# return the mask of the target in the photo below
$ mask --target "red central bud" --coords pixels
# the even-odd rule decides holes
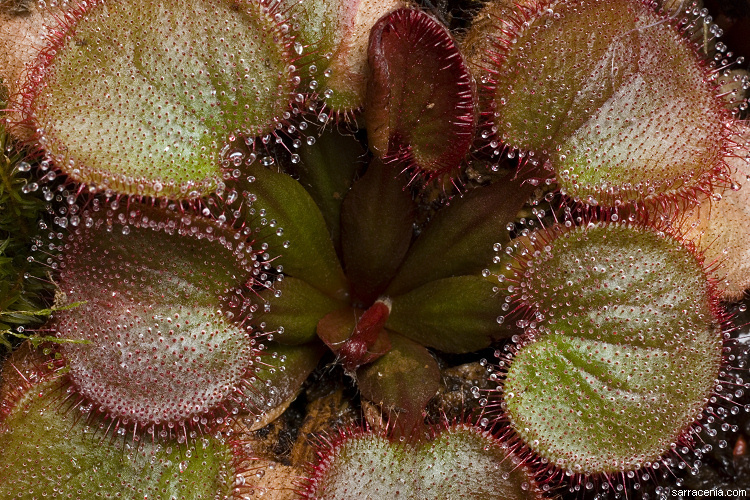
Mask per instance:
[[[381,334],[387,335],[383,329],[391,311],[391,301],[387,299],[377,301],[360,317],[352,334],[339,351],[341,363],[348,372],[352,372],[362,365],[373,361],[381,354],[371,352],[370,348],[375,344]]]
[[[317,327],[317,334],[333,352],[337,354],[346,371],[352,374],[358,367],[372,362],[381,357],[391,349],[388,333],[384,326],[388,319],[391,311],[391,299],[379,299],[368,309],[364,311],[350,307],[345,307],[328,314],[319,321]]]

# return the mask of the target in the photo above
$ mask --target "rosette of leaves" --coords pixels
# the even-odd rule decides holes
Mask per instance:
[[[71,5],[61,15],[32,67],[21,91],[11,99],[13,114],[22,116],[15,126],[19,135],[32,131],[30,142],[55,162],[55,166],[77,181],[99,189],[128,195],[191,199],[209,194],[220,188],[226,172],[221,163],[221,149],[228,138],[240,133],[252,142],[256,137],[274,134],[305,108],[306,94],[299,92],[300,79],[296,63],[299,56],[293,50],[294,37],[277,4],[260,0],[229,1],[225,0],[178,1],[165,4],[142,0],[111,2],[101,0]]]
[[[227,499],[242,498],[242,488],[235,484],[235,479],[247,469],[248,461],[240,446],[219,435],[204,435],[188,441],[179,438],[171,431],[163,436],[151,436],[144,440],[118,431],[113,437],[106,434],[104,425],[91,411],[91,406],[77,404],[69,398],[70,391],[66,383],[37,367],[24,366],[24,361],[14,354],[5,368],[0,405],[0,471],[4,480],[0,483],[0,495],[4,498],[39,498],[56,496],[75,498],[134,498],[139,497],[181,499],[218,498]]]
[[[370,99],[384,106],[385,113],[376,113],[375,121],[366,120],[369,129],[384,124],[379,140],[370,144],[381,159],[389,160],[393,151],[399,159],[410,158],[412,163],[398,163],[390,170],[378,159],[367,161],[353,140],[323,135],[315,148],[301,152],[302,160],[286,167],[295,177],[255,164],[242,173],[247,178],[219,192],[227,212],[213,220],[205,219],[190,211],[204,201],[179,205],[167,216],[143,217],[144,213],[159,210],[141,206],[130,200],[131,205],[120,210],[110,205],[101,209],[104,215],[91,217],[96,231],[101,231],[102,238],[90,242],[82,231],[68,241],[72,246],[62,262],[92,278],[121,301],[124,295],[133,307],[121,310],[110,308],[94,290],[85,290],[87,280],[72,273],[67,276],[66,287],[84,295],[90,315],[73,312],[59,315],[61,323],[68,320],[69,332],[75,332],[74,323],[87,324],[96,315],[99,329],[91,329],[91,334],[102,332],[110,338],[83,338],[81,343],[67,347],[68,354],[85,351],[88,342],[107,341],[115,349],[102,355],[101,359],[123,355],[117,361],[125,366],[104,364],[119,369],[129,370],[128,360],[143,354],[136,352],[141,339],[128,345],[121,328],[151,319],[161,327],[174,324],[172,343],[162,346],[158,336],[142,343],[151,347],[154,343],[162,360],[170,356],[183,371],[191,372],[196,363],[179,349],[205,348],[217,357],[219,371],[230,376],[213,385],[217,390],[207,398],[199,395],[196,410],[191,410],[168,394],[160,393],[161,400],[157,406],[142,402],[136,415],[120,413],[116,402],[103,410],[92,406],[89,418],[101,424],[101,412],[113,412],[99,435],[110,439],[110,432],[119,436],[123,427],[134,436],[130,444],[145,437],[134,430],[133,418],[146,414],[142,422],[155,422],[157,413],[167,410],[166,418],[176,420],[176,429],[191,432],[191,425],[179,425],[208,414],[212,416],[225,412],[224,404],[234,411],[235,397],[241,397],[257,408],[285,398],[296,391],[307,373],[301,370],[291,378],[284,377],[284,387],[269,378],[284,367],[298,366],[294,359],[306,359],[309,366],[316,364],[322,346],[326,346],[355,378],[364,397],[399,415],[405,427],[419,422],[426,402],[435,391],[439,377],[435,356],[441,352],[450,353],[474,352],[507,333],[496,325],[509,304],[496,299],[504,286],[485,281],[482,271],[491,260],[493,245],[501,249],[508,239],[502,230],[513,219],[530,190],[518,180],[503,180],[468,189],[464,196],[441,203],[427,221],[415,215],[416,209],[425,209],[416,203],[412,192],[404,189],[405,180],[397,177],[397,169],[412,167],[425,178],[432,176],[424,165],[437,165],[441,172],[452,171],[463,156],[474,101],[463,92],[456,101],[445,101],[447,92],[466,90],[465,70],[457,50],[450,47],[451,37],[419,14],[410,11],[405,15],[386,20],[378,25],[380,40],[371,70],[378,74],[374,79]],[[140,183],[127,178],[123,180],[135,196],[167,196],[183,199],[208,193],[221,183],[225,173],[216,166],[224,148],[217,150],[211,141],[205,157],[203,148],[197,154],[203,160],[209,158],[212,166],[208,172],[189,170],[190,175],[199,174],[184,181],[158,177]],[[242,363],[226,357],[225,344],[198,346],[195,337],[180,338],[178,332],[186,330],[187,324],[177,308],[186,306],[180,301],[187,296],[195,300],[190,306],[199,309],[216,308],[222,312],[212,317],[207,333],[223,335],[231,330],[247,333],[250,337],[225,336],[234,347],[240,346],[240,359],[249,353],[254,364],[252,371],[243,372],[241,387],[233,383]],[[537,381],[551,383],[544,373],[536,373],[531,357],[550,355],[553,381],[564,389],[565,369],[553,364],[560,358],[576,354],[575,349],[568,349],[561,355],[554,350],[557,346],[531,342],[533,333],[529,330],[529,344],[521,349],[506,380],[508,388],[515,381],[517,389],[511,392],[532,398]],[[618,22],[609,23],[614,14],[601,17],[606,21],[603,30],[594,30],[598,25],[591,14],[567,26],[572,30],[582,26],[597,35],[611,33],[609,24],[629,39],[671,23],[642,4],[619,0],[612,5],[624,6],[619,13],[637,13],[628,18],[654,17],[657,22],[652,26],[636,21],[634,34]],[[226,241],[245,240],[272,228],[281,244],[260,249],[249,267],[227,254]],[[688,415],[700,413],[694,397],[686,404],[682,402],[675,414],[680,417],[681,433],[639,417],[639,421],[655,433],[660,446],[673,438],[678,443],[690,441]],[[159,363],[145,364],[135,369],[134,388],[143,392],[144,377],[164,383],[165,388],[181,386],[170,384],[179,374],[167,372]],[[250,5],[250,2],[199,2],[195,5],[219,5],[218,16],[210,19],[215,26],[202,25],[208,30],[225,28],[227,16],[244,15],[234,7]],[[693,345],[683,345],[671,338],[662,346],[644,346],[652,351],[665,350],[661,365],[656,361],[646,369],[674,364],[675,348],[684,350],[686,358],[694,361]],[[76,38],[74,28],[79,12],[74,12],[61,31],[67,37],[66,57],[90,45],[92,38]],[[573,435],[582,439],[586,436],[605,441],[611,437],[589,418],[571,426]],[[169,157],[170,152],[159,148],[172,146],[161,137],[140,150],[142,144],[127,143],[130,159],[138,156],[132,152],[145,151],[158,157]],[[278,366],[266,357],[268,365],[257,372],[259,342],[265,344],[270,335],[274,336],[273,352],[277,352]],[[443,64],[456,63],[449,68],[460,73],[460,82],[445,81],[445,75],[432,79],[436,61]],[[505,70],[495,70],[478,78],[486,90],[495,87]],[[711,354],[714,344],[700,342],[700,332],[717,341],[720,328],[715,328],[716,339],[700,329],[701,323],[697,320],[687,326],[696,327],[696,342]],[[224,227],[222,217],[234,211],[244,217],[245,227]],[[648,458],[648,452],[634,457],[617,456],[620,470],[635,465]],[[252,137],[252,127],[235,129],[223,121],[217,144],[225,145],[223,133],[239,132]],[[701,395],[707,380],[691,374],[688,381],[692,396]],[[545,451],[537,453],[547,461],[555,458],[557,467],[575,469],[575,463]],[[520,323],[533,329],[543,322],[544,312],[536,310]],[[645,150],[657,143],[648,133],[643,143],[633,146],[633,150],[646,156],[654,152]],[[79,390],[73,389],[74,404],[86,407],[93,402]],[[138,279],[158,300],[148,306],[139,289]],[[624,295],[623,304],[632,298],[636,305],[643,306],[643,297],[633,289]],[[138,120],[152,112],[159,114],[159,107],[150,105],[144,110],[141,106],[135,114]],[[538,13],[534,9],[543,3],[527,11],[522,6],[516,12],[528,14],[529,26],[533,26]],[[164,279],[177,286],[167,294],[152,280]],[[274,19],[274,26],[283,32],[286,11],[274,11],[281,16]],[[251,286],[245,280],[235,281],[235,274],[249,273],[258,281]],[[253,336],[247,326],[255,323],[266,332],[262,338]],[[578,247],[574,253],[566,247],[558,255],[571,259],[586,249]],[[283,34],[284,50],[297,52],[293,39]],[[573,338],[570,343],[578,347],[592,344],[589,338]],[[433,83],[427,98],[418,92],[425,80]],[[679,373],[663,374],[668,384],[681,382]],[[613,457],[600,455],[588,463],[609,464]],[[165,122],[171,119],[164,113],[158,132],[173,131]],[[188,12],[193,7],[181,2],[170,13]],[[231,103],[229,115],[251,119]],[[583,2],[560,2],[553,5],[569,10]],[[633,116],[654,118],[647,105]],[[653,258],[663,251],[672,256],[670,245],[658,245]],[[76,250],[90,257],[90,263],[75,260]],[[92,8],[115,7],[116,3],[92,2]],[[68,151],[62,149],[55,161],[66,164]],[[698,370],[711,373],[711,355]],[[119,148],[120,135],[111,134],[109,144]],[[250,163],[254,153],[247,151],[238,163]],[[535,248],[528,254],[536,258],[544,253],[545,248]],[[682,279],[684,274],[665,272],[672,281]],[[285,119],[282,111],[280,121],[274,120],[270,130],[276,130]],[[130,123],[119,115],[111,120],[116,125]],[[144,312],[149,306],[160,310],[151,318]],[[305,42],[301,54],[306,55],[315,42]],[[206,210],[216,204],[217,197],[205,200]],[[149,257],[156,261],[155,273],[149,273]],[[523,437],[531,448],[535,445],[533,434]],[[611,178],[618,179],[629,172],[612,171]],[[164,48],[160,43],[172,41],[171,37],[162,37],[154,46]],[[598,372],[619,382],[615,375],[603,369]],[[111,320],[117,312],[122,312],[123,323]],[[485,132],[491,137],[493,125],[500,127],[501,122],[493,122]],[[131,239],[119,239],[126,227],[130,232]],[[35,437],[19,434],[20,438],[36,444]],[[684,48],[684,42],[673,29],[677,45]],[[564,346],[569,333],[564,331],[558,344]],[[116,35],[127,28],[117,26],[109,32]],[[203,388],[186,382],[188,392]],[[521,22],[514,33],[520,36],[525,34]],[[432,142],[435,136],[445,137],[445,144]],[[539,309],[558,309],[540,301]],[[433,49],[438,51],[438,56],[422,66],[421,61],[435,56]],[[286,76],[294,80],[296,73],[287,67]],[[144,5],[151,10],[153,3],[138,2],[127,5]],[[696,91],[700,94],[710,84],[703,82]],[[165,235],[170,221],[176,233]],[[169,435],[172,421],[160,429]],[[80,387],[86,379],[81,370],[78,377]],[[665,130],[657,127],[649,132],[669,134]],[[116,181],[102,181],[101,187],[112,186]],[[275,281],[272,289],[257,284]],[[166,57],[166,51],[152,54],[154,58]],[[605,2],[591,2],[596,8],[604,8]],[[699,300],[689,305],[694,308],[705,305]],[[718,172],[712,171],[700,180],[712,178]],[[90,126],[91,136],[103,131]],[[627,148],[611,149],[614,154],[623,153]],[[97,266],[108,269],[97,277]],[[460,143],[460,148],[452,149],[454,138]],[[124,334],[139,336],[137,328]],[[454,119],[461,121],[461,127],[452,127]],[[53,148],[43,147],[52,156],[56,156]],[[266,312],[264,302],[272,303],[273,307]],[[670,115],[664,123],[670,126],[674,117]],[[215,258],[222,264],[209,263],[206,259]],[[269,383],[263,387],[254,378],[264,380]],[[128,378],[120,378],[119,385],[125,386]],[[414,33],[425,33],[423,38],[413,38]],[[695,71],[687,71],[688,78],[697,76]],[[687,58],[688,66],[696,61],[692,56]],[[623,103],[622,95],[615,93],[619,104]],[[530,311],[534,308],[527,303],[522,310]],[[610,448],[602,446],[605,455],[612,452]],[[602,359],[584,358],[594,364]],[[499,53],[493,55],[495,63],[501,59]],[[36,95],[29,86],[28,98]],[[709,191],[711,182],[700,185]],[[485,110],[485,119],[495,114]],[[215,43],[197,44],[213,48]],[[126,27],[130,20],[120,16]],[[226,39],[212,37],[225,45]],[[213,109],[220,116],[226,110]],[[556,272],[568,268],[562,263]],[[236,316],[228,319],[227,309]],[[720,322],[714,315],[709,323]],[[56,113],[49,105],[44,111]],[[520,120],[534,119],[524,114]],[[612,251],[622,251],[623,243]],[[571,421],[557,419],[560,425]],[[287,110],[293,113],[298,109],[293,106]],[[569,140],[584,140],[574,135]],[[555,53],[554,59],[567,55]],[[183,297],[179,294],[185,290],[190,292]],[[712,107],[707,116],[717,112]],[[640,247],[636,246],[632,253],[637,254]],[[130,214],[134,204],[136,216]],[[612,410],[603,403],[604,411]],[[514,414],[523,416],[523,409]],[[529,146],[538,155],[546,154],[535,150]],[[533,351],[534,345],[543,352]],[[260,233],[255,221],[260,221]],[[511,16],[514,23],[520,18]],[[718,155],[725,158],[723,149]],[[503,49],[501,42],[495,49]],[[521,303],[522,295],[515,296]],[[376,144],[383,146],[378,152]],[[417,52],[421,57],[411,57]],[[580,264],[574,262],[571,269]]]
[[[726,154],[734,148],[730,124],[736,119],[726,106],[716,74],[724,70],[707,63],[690,37],[695,26],[703,27],[703,19],[690,13],[673,16],[655,10],[653,2],[635,0],[595,1],[528,1],[512,7],[502,1],[491,2],[467,35],[464,48],[482,89],[483,136],[501,141],[512,155],[519,152],[536,165],[542,165],[553,172],[562,192],[581,202],[611,206],[653,199],[689,198],[727,180]]]
[[[439,498],[458,498],[518,500],[540,499],[544,496],[531,471],[513,453],[506,443],[494,437],[488,432],[466,424],[455,424],[433,429],[431,439],[396,440],[377,432],[344,431],[319,451],[320,460],[313,468],[302,497],[313,499],[340,500],[355,498],[389,498],[393,497],[415,500]]]
[[[473,190],[436,213],[427,226],[417,222],[417,202],[405,186],[410,180],[399,175],[399,169],[376,158],[367,162],[357,140],[327,133],[287,166],[294,177],[252,161],[254,154],[237,141],[231,148],[242,173],[238,181],[227,182],[226,207],[272,226],[284,244],[268,253],[280,278],[273,289],[260,293],[273,307],[257,317],[260,327],[275,332],[273,340],[305,350],[325,343],[345,369],[356,380],[363,396],[400,416],[405,431],[419,422],[427,402],[435,393],[439,384],[438,365],[428,348],[449,353],[467,353],[489,346],[492,340],[505,335],[496,323],[502,306],[492,299],[496,289],[482,274],[496,246],[505,241],[495,230],[513,219],[533,189],[518,179],[508,179]],[[448,118],[441,130],[449,137],[466,135],[466,126],[446,103],[455,100],[454,92],[473,110],[473,95],[461,86],[440,80],[428,93],[414,93],[412,102],[406,99],[412,89],[401,73],[411,58],[402,59],[412,47],[419,52],[422,65],[414,75],[423,76],[447,61],[456,61],[464,76],[467,71],[449,34],[431,17],[418,11],[398,10],[377,23],[380,36],[372,38],[369,49],[379,70],[376,93],[389,102],[382,137],[396,136],[418,122],[421,111],[435,119]],[[413,130],[413,137],[403,137],[399,144],[429,156],[428,136],[437,130],[429,125]],[[463,156],[440,150],[427,162],[438,163],[438,169],[457,170]],[[408,102],[413,111],[398,118],[397,105]],[[410,27],[426,36],[412,37]]]
[[[291,166],[295,177],[258,164],[246,169],[247,180],[228,185],[228,195],[252,217],[262,216],[285,242],[268,253],[281,277],[272,290],[259,293],[272,304],[271,310],[256,317],[264,329],[277,332],[273,340],[305,350],[324,342],[356,382],[363,396],[399,416],[406,430],[421,421],[426,402],[436,394],[440,379],[438,365],[430,350],[451,353],[468,353],[487,347],[494,340],[507,334],[496,323],[502,307],[495,298],[497,287],[481,274],[493,255],[493,247],[508,240],[496,230],[512,220],[533,189],[509,178],[471,191],[438,211],[428,224],[415,230],[417,204],[404,186],[407,180],[379,160],[363,161],[361,148],[355,139],[327,133],[310,149],[303,151],[302,162]]]
[[[676,449],[692,444],[697,424],[706,413],[715,413],[708,403],[726,369],[723,340],[728,317],[721,307],[713,279],[707,273],[700,254],[678,236],[647,223],[592,222],[587,225],[569,228],[559,224],[538,231],[515,243],[516,255],[503,278],[507,294],[517,306],[519,324],[527,334],[502,370],[502,411],[513,430],[531,451],[559,470],[588,475],[605,474],[611,478],[654,464]]]

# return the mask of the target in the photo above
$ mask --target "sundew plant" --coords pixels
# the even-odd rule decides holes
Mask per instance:
[[[745,291],[750,285],[747,226],[750,153],[747,62],[722,40],[722,28],[701,3],[633,0],[497,0],[414,3],[398,0],[81,0],[29,2],[0,1],[3,102],[0,126],[0,312],[0,498],[309,499],[407,498],[433,499],[667,498],[681,488],[747,487],[749,412]]]

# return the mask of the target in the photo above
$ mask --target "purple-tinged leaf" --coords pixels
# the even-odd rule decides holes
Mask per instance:
[[[364,304],[370,304],[379,297],[395,274],[405,255],[412,240],[414,217],[416,206],[409,193],[403,190],[403,180],[396,178],[396,174],[375,158],[364,176],[355,183],[342,205],[341,220],[342,254],[347,276],[350,280],[353,296]]]
[[[84,222],[71,230],[64,244],[67,252],[60,264],[61,272],[56,279],[67,300],[59,305],[78,303],[82,305],[56,312],[50,326],[59,338],[70,340],[59,347],[70,379],[79,393],[110,418],[127,420],[141,426],[169,422],[180,422],[211,414],[237,395],[253,376],[251,362],[258,354],[252,334],[235,305],[260,302],[248,288],[253,284],[252,265],[263,245],[237,245],[234,231],[207,219],[131,203],[125,218],[103,211],[83,214]]]
[[[299,182],[307,191],[318,206],[328,228],[336,250],[340,251],[341,215],[342,203],[358,173],[365,164],[365,150],[355,136],[344,136],[331,130],[319,136],[313,146],[300,148],[299,153],[301,160],[294,170]]]
[[[365,115],[371,148],[384,159],[399,160],[428,180],[455,172],[472,143],[476,124],[474,83],[467,66],[448,30],[430,15],[416,9],[399,9],[381,19],[373,28],[370,38],[369,57],[371,72],[367,90],[368,104]]]

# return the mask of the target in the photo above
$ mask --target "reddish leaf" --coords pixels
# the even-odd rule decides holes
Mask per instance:
[[[341,349],[356,327],[358,316],[361,315],[361,311],[357,311],[350,307],[342,307],[342,308],[329,313],[319,320],[317,327],[317,335],[335,354]]]
[[[476,122],[474,102],[475,91],[473,81],[464,60],[448,30],[428,14],[415,9],[399,9],[381,19],[373,28],[370,38],[369,59],[371,74],[368,84],[368,106],[365,111],[370,145],[383,159],[400,159],[428,180],[454,171],[468,151],[473,139]]]

